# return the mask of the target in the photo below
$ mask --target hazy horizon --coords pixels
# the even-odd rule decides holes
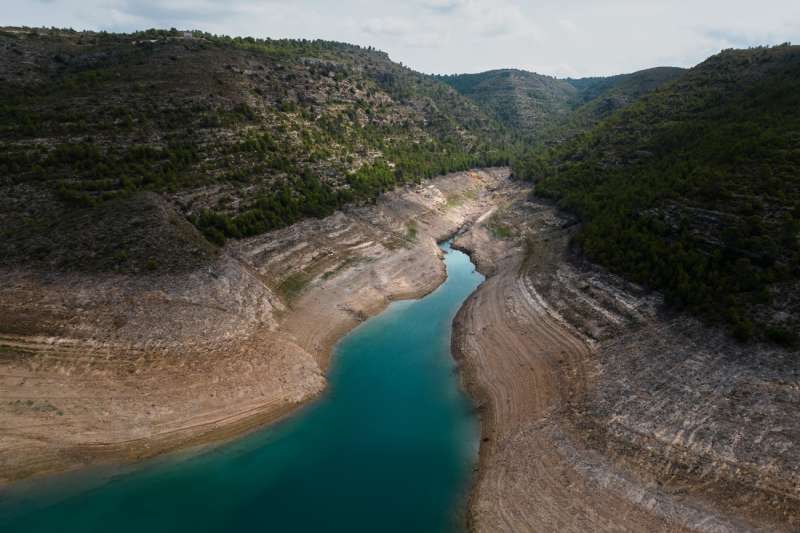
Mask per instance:
[[[32,0],[24,5],[0,0],[5,16],[1,25],[42,27],[71,27],[77,30],[128,32],[154,27],[192,29],[234,36],[323,39],[374,47],[388,53],[391,58],[421,72],[440,74],[473,73],[506,68],[522,69],[561,78],[614,75],[659,66],[691,67],[724,48],[740,48],[800,41],[800,3],[781,0],[760,4],[707,0],[688,7],[680,0],[616,0],[600,4],[586,0],[542,1],[535,4],[513,0],[416,0],[400,3],[343,0],[333,5],[317,0],[295,1],[223,0]]]

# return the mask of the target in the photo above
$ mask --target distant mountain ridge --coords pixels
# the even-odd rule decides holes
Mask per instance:
[[[535,144],[551,144],[560,142],[590,127],[617,110],[635,101],[643,95],[676,78],[683,73],[684,69],[669,67],[657,67],[633,73],[613,76],[576,79],[560,79],[518,69],[504,69],[475,74],[463,74],[437,77],[473,100],[479,106],[527,142]]]
[[[550,145],[562,142],[592,127],[615,112],[635,102],[645,95],[677,79],[684,73],[685,69],[673,67],[657,67],[636,72],[608,77],[576,80],[572,79],[566,80],[576,87],[580,104],[566,119],[556,124],[543,135]]]

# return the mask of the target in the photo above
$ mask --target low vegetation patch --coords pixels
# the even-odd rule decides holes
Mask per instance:
[[[416,241],[418,229],[417,231],[417,224],[415,220],[410,220],[406,222],[406,238],[411,241]]]
[[[487,224],[487,227],[494,238],[499,239],[507,239],[513,236],[513,231],[510,226],[502,222],[503,218],[501,211],[496,211],[490,218]]]
[[[279,292],[284,299],[285,300],[290,303],[298,297],[310,282],[312,280],[312,276],[303,271],[301,271],[293,274],[286,278],[278,287]]]

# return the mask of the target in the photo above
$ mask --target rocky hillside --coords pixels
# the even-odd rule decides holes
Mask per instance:
[[[121,34],[3,28],[0,37],[0,262],[36,264],[52,267],[131,271],[187,262],[170,258],[169,248],[156,244],[158,230],[149,239],[135,238],[151,222],[171,220],[190,256],[201,260],[214,250],[182,223],[187,218],[215,245],[228,238],[255,235],[305,218],[328,215],[344,204],[370,201],[387,189],[453,170],[504,162],[503,129],[470,101],[445,84],[393,63],[384,52],[333,42],[241,39],[153,30],[132,34]],[[162,201],[179,215],[149,218],[139,204],[157,205]],[[138,242],[149,243],[165,252],[158,258]]]
[[[784,45],[779,47],[726,51],[711,58],[597,125],[591,131],[558,147],[520,162],[515,172],[537,180],[536,193],[579,215],[584,224],[576,239],[588,257],[636,282],[663,290],[669,303],[698,312],[709,320],[728,322],[739,339],[766,338],[787,345],[795,345],[800,324],[800,176],[800,47]]]

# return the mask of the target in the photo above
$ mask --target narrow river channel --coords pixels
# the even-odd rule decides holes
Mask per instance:
[[[0,531],[11,532],[281,532],[447,532],[460,530],[460,516],[478,449],[478,428],[467,399],[461,393],[450,350],[451,322],[461,304],[483,280],[467,256],[444,243],[448,279],[436,291],[419,300],[395,302],[386,311],[357,327],[337,345],[331,368],[329,389],[321,399],[283,422],[224,445],[197,453],[167,457],[111,472],[103,469],[20,484],[0,495]]]

